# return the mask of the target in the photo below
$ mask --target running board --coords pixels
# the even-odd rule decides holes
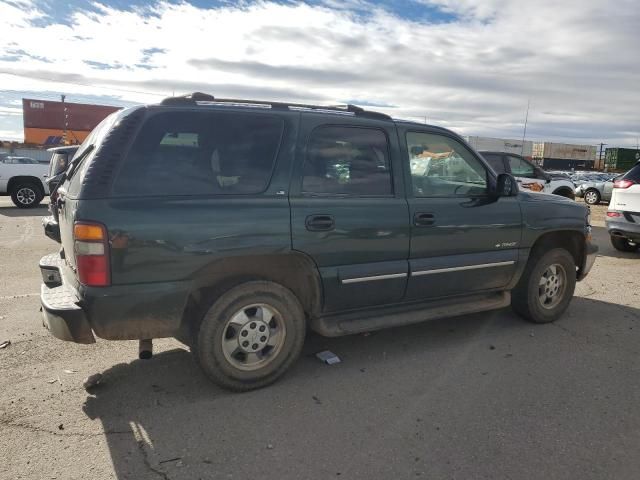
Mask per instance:
[[[365,310],[325,316],[311,319],[310,324],[311,329],[323,336],[332,337],[368,332],[391,327],[403,326],[426,321],[499,309],[510,305],[511,295],[509,291],[503,291],[437,300],[427,303],[386,307],[373,308]]]

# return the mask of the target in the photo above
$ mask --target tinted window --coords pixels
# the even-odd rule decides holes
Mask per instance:
[[[511,172],[514,176],[527,177],[531,178],[535,177],[534,167],[523,159],[509,155],[507,157],[510,166]]]
[[[376,129],[332,126],[316,128],[312,133],[307,147],[302,189],[304,193],[321,194],[335,194],[361,196],[378,196],[391,195],[393,192],[387,140],[385,133]]]
[[[638,163],[630,170],[623,175],[622,178],[632,180],[636,182],[640,182],[640,163]]]
[[[283,120],[273,116],[229,113],[185,112],[167,112],[155,115],[147,120],[134,142],[114,187],[116,193],[130,195],[157,195],[253,194],[264,191],[270,179],[283,128]]]
[[[504,165],[503,156],[499,154],[482,153],[483,158],[486,160],[496,173],[505,173],[505,169]]]
[[[406,136],[414,196],[418,197],[463,195],[481,195],[486,193],[486,171],[483,165],[463,144],[452,138],[441,135],[415,132],[408,132]]]

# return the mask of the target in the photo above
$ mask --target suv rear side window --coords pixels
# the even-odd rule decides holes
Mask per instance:
[[[275,116],[218,112],[192,112],[165,112],[157,114],[148,119],[137,136],[114,186],[114,193],[124,195],[197,195],[254,194],[263,192],[269,183],[284,127],[283,121]]]
[[[338,126],[326,126],[315,129],[312,133],[307,147],[302,186],[303,193],[332,195],[375,196],[389,196],[393,194],[389,149],[386,134],[379,129]]]
[[[632,180],[638,183],[640,183],[640,163],[638,163],[621,177],[622,178]]]
[[[495,172],[499,174],[501,173],[505,173],[506,171],[504,164],[503,157],[501,154],[481,153],[482,157],[486,160]]]

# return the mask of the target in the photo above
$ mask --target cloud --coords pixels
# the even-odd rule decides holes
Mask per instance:
[[[163,2],[119,8],[105,1],[69,10],[64,22],[55,20],[43,1],[0,2],[0,15],[4,25],[0,35],[0,70],[21,76],[2,76],[2,83],[7,89],[66,93],[72,101],[74,95],[107,95],[112,103],[158,101],[162,96],[200,90],[219,96],[302,102],[343,103],[347,98],[398,117],[406,117],[450,127],[464,134],[521,138],[527,100],[531,100],[528,135],[533,138],[586,143],[635,144],[640,124],[640,104],[636,92],[640,69],[636,49],[640,41],[640,11],[635,0],[619,0],[613,9],[605,0],[536,0],[409,0],[405,2],[354,0],[339,2],[331,0],[273,2],[269,1],[219,2],[201,8],[188,3]]]

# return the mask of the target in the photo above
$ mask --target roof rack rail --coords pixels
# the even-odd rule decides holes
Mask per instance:
[[[217,98],[212,95],[200,92],[194,92],[194,93],[176,97],[170,97],[166,98],[159,103],[162,105],[195,105],[199,102],[226,103],[242,105],[269,107],[275,109],[283,109],[288,110],[292,108],[297,109],[324,111],[329,111],[349,113],[360,117],[384,120],[392,120],[392,117],[386,114],[378,112],[366,110],[361,107],[352,104],[324,106],[320,105],[265,101],[242,99]]]
[[[162,105],[185,105],[190,104],[195,105],[199,101],[215,101],[215,97],[212,95],[200,92],[193,92],[193,93],[175,97],[168,97],[164,99],[159,103]]]

